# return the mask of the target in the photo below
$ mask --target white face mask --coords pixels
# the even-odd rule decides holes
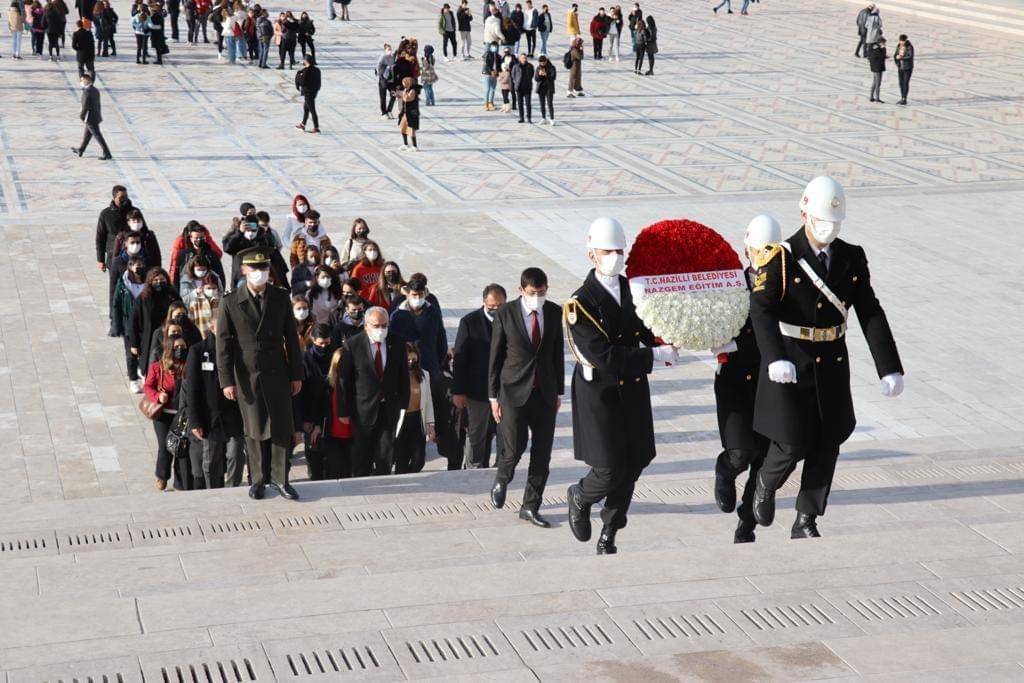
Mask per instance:
[[[840,233],[841,221],[830,222],[824,221],[808,216],[809,223],[811,232],[815,240],[820,244],[827,245],[836,239]]]
[[[255,287],[263,286],[269,279],[269,270],[251,270],[247,273],[246,277],[249,284]]]
[[[141,230],[143,226],[143,223],[139,221],[132,221],[128,223],[131,231],[137,232]]]
[[[619,253],[609,253],[597,257],[598,269],[602,275],[610,277],[617,276],[622,272],[624,265],[624,255]]]
[[[324,264],[328,266],[332,265],[334,261],[333,257],[329,256],[328,256],[324,258]]]
[[[80,84],[83,89],[88,88],[90,84],[86,82],[81,82]]]
[[[245,230],[244,235],[247,239],[252,240],[256,237],[257,233],[257,231],[253,230]]]
[[[204,278],[208,271],[206,269],[200,268],[196,268],[194,271],[196,278],[197,279],[199,279]]]
[[[532,296],[524,294],[523,296],[523,300],[528,310],[533,311],[537,311],[541,309],[545,303],[546,297],[542,295],[536,295]]]
[[[294,317],[299,321],[303,321],[307,319],[309,315],[309,310],[306,308],[302,308],[300,309],[294,309]]]
[[[322,289],[326,289],[330,287],[331,283],[331,279],[326,277],[322,277],[317,279],[317,283]]]
[[[365,252],[367,259],[372,262],[378,258],[379,254],[378,250],[370,249]]]
[[[296,208],[299,213],[304,213],[308,210],[308,206],[309,205],[300,203],[296,205]]]
[[[133,255],[138,254],[141,250],[141,244],[137,243],[131,243],[126,245],[126,249],[127,253]]]
[[[414,310],[417,310],[424,306],[425,302],[426,302],[425,298],[415,297],[407,297],[407,301],[410,308]]]
[[[217,288],[209,287],[205,287],[204,292],[207,298],[212,299],[216,298],[218,292]]]
[[[388,328],[367,328],[367,333],[371,341],[375,343],[382,343],[387,338]]]

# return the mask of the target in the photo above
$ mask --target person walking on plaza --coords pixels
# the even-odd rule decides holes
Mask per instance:
[[[497,85],[498,76],[501,69],[501,64],[502,58],[498,51],[499,46],[497,42],[493,42],[488,47],[483,56],[481,72],[483,76],[483,80],[485,93],[484,111],[493,111],[496,109],[494,102]]]
[[[536,41],[537,29],[539,22],[539,12],[534,8],[532,0],[527,0],[525,9],[523,11],[523,25],[522,29],[527,41],[527,53],[530,58],[534,58],[536,47]]]
[[[854,308],[880,379],[882,396],[895,397],[903,391],[903,368],[887,318],[874,292],[864,249],[837,238],[847,210],[843,187],[831,177],[817,176],[807,185],[799,205],[803,227],[790,238],[764,252],[750,299],[750,315],[762,360],[755,404],[753,430],[772,440],[763,465],[757,476],[752,509],[758,525],[771,526],[775,513],[775,496],[800,460],[804,461],[791,538],[819,537],[816,519],[825,512],[841,444],[851,435],[856,424],[850,386],[850,363],[845,338],[849,306]]]
[[[63,41],[66,24],[65,12],[62,12],[57,4],[54,0],[50,0],[43,11],[42,20],[46,36],[50,61],[60,61],[60,51]]]
[[[549,37],[554,29],[554,22],[548,4],[543,4],[538,20],[537,29],[540,39],[540,44],[539,53],[547,57],[547,45]]]
[[[453,376],[453,401],[459,410],[465,411],[467,433],[464,462],[467,469],[490,468],[490,454],[497,427],[488,401],[489,361],[493,322],[498,309],[507,302],[506,290],[500,285],[493,283],[484,288],[482,306],[460,320],[454,347]]]
[[[295,86],[303,97],[303,115],[301,123],[296,124],[296,128],[304,131],[308,119],[312,117],[313,129],[307,132],[316,134],[320,133],[318,115],[316,109],[316,99],[321,87],[321,72],[317,66],[313,54],[309,54],[304,59],[304,68],[297,72],[295,78]]]
[[[882,37],[882,23],[878,9],[873,3],[869,7],[870,10],[865,19],[864,26],[864,39],[865,57],[869,57],[871,47],[879,41]]]
[[[734,543],[754,542],[756,523],[752,510],[753,495],[757,474],[763,462],[769,441],[753,430],[753,421],[756,393],[759,380],[760,356],[749,316],[738,335],[726,345],[710,350],[718,360],[714,382],[714,388],[720,440],[723,448],[716,461],[714,492],[716,503],[723,512],[729,513],[736,509],[739,521],[734,536]],[[759,215],[749,222],[745,235],[744,243],[750,267],[744,271],[748,292],[754,285],[757,276],[754,264],[758,263],[763,250],[782,241],[781,227],[775,219],[766,215]],[[750,468],[743,493],[741,506],[736,508],[736,477]]]
[[[462,60],[468,60],[472,59],[471,50],[471,35],[473,16],[467,0],[462,0],[461,4],[456,14],[456,20],[459,33],[459,37],[462,43]]]
[[[872,84],[870,94],[870,102],[884,103],[880,98],[880,92],[883,75],[886,69],[886,42],[884,38],[880,38],[878,42],[867,46],[868,60],[872,76]]]
[[[402,88],[398,91],[399,109],[399,126],[403,142],[401,151],[418,152],[417,133],[420,125],[419,94],[422,86],[418,85],[412,77],[405,77],[402,81]]]
[[[390,44],[384,44],[382,53],[379,58],[375,71],[378,80],[378,84],[381,118],[386,119],[391,118],[395,100],[393,85],[396,60]]]
[[[875,4],[871,3],[859,11],[856,18],[856,25],[859,37],[857,46],[855,50],[855,57],[861,57],[862,50],[865,46],[865,41],[867,29],[866,26],[868,17],[875,9]]]
[[[26,26],[24,7],[18,0],[12,0],[8,10],[8,23],[12,41],[12,58],[18,60],[22,59],[21,54],[21,45],[23,33],[25,32]]]
[[[513,64],[511,71],[511,79],[513,87],[513,95],[516,99],[517,106],[519,113],[519,123],[524,123],[524,114],[526,123],[532,123],[532,93],[535,70],[533,65],[529,61],[526,52],[520,54],[517,62]]]
[[[442,6],[438,21],[438,31],[442,38],[442,48],[446,63],[447,62],[455,61],[458,55],[456,32],[458,26],[456,17],[448,3],[446,3]],[[450,43],[452,50],[451,58],[448,54],[448,47]]]
[[[108,306],[112,306],[114,289],[119,276],[114,273],[114,260],[118,254],[115,250],[118,236],[129,231],[127,216],[133,207],[125,187],[121,185],[114,185],[111,192],[112,198],[109,205],[102,210],[98,217],[95,235],[95,252],[97,264],[100,271],[108,274],[109,282],[109,289]],[[148,265],[157,265],[151,257]]]
[[[83,140],[80,146],[70,148],[80,158],[94,136],[100,145],[103,153],[99,160],[111,160],[112,156],[100,129],[100,125],[102,121],[100,97],[99,91],[94,87],[92,76],[88,73],[83,73],[80,77],[80,84],[82,88],[80,119],[84,123],[85,129]]]
[[[287,480],[287,462],[295,434],[291,398],[301,390],[303,371],[301,353],[289,295],[285,289],[268,285],[271,263],[267,247],[253,247],[239,253],[245,283],[224,297],[218,309],[216,327],[216,362],[222,393],[227,399],[238,402],[243,424],[251,483],[249,494],[254,499],[263,499],[269,473],[269,485],[285,498],[295,500],[299,496]]]
[[[80,77],[87,73],[95,81],[95,40],[92,32],[85,28],[82,20],[78,20],[76,24],[77,28],[72,37],[72,47],[75,52],[78,71]]]
[[[431,383],[437,383],[440,377],[433,377],[422,366],[418,346],[414,343],[407,343],[407,363],[409,379],[409,402],[400,414],[396,430],[396,436],[394,448],[394,474],[400,474],[421,472],[425,464],[425,453],[426,439],[436,443],[437,435],[435,430],[434,401],[431,391]]]
[[[570,45],[574,45],[576,41],[581,35],[578,12],[578,4],[573,3],[567,12],[566,17],[566,33],[569,39]]]
[[[427,44],[424,48],[424,54],[420,61],[420,69],[419,78],[424,94],[426,106],[434,106],[436,102],[434,94],[434,85],[438,80],[437,72],[435,66],[434,47]],[[454,57],[447,61],[455,61]]]
[[[553,106],[557,72],[554,64],[548,60],[546,56],[542,54],[539,58],[535,78],[537,85],[537,91],[542,117],[542,124],[554,125],[555,119]]]
[[[637,76],[642,74],[642,68],[645,56],[647,53],[647,42],[649,38],[646,23],[642,20],[637,23],[633,33],[633,42],[635,54],[634,72]]]
[[[116,56],[116,34],[119,17],[110,5],[109,1],[105,0],[101,3],[97,2],[97,9],[102,3],[102,9],[100,12],[98,22],[100,26],[100,33],[101,37],[99,42],[100,56],[104,57],[111,56]]]
[[[569,486],[567,494],[570,530],[580,543],[591,540],[590,507],[603,499],[602,530],[597,543],[597,554],[616,554],[616,533],[627,525],[627,514],[639,476],[656,455],[650,392],[647,376],[653,371],[655,362],[672,364],[678,359],[673,346],[659,344],[637,315],[628,283],[623,275],[626,238],[620,222],[603,216],[590,224],[587,240],[588,258],[594,267],[563,308],[563,320],[569,347],[576,361],[571,384],[574,456],[592,468],[579,482]]]
[[[897,102],[901,105],[906,105],[909,92],[909,87],[914,65],[914,47],[908,38],[906,34],[900,34],[899,41],[894,56],[894,61],[897,66],[901,99]]]
[[[731,9],[731,0],[722,0],[719,4],[713,7],[713,13],[717,14],[719,9],[721,9],[724,5],[727,9],[727,14],[733,14],[733,11]]]
[[[193,483],[188,475],[189,467],[175,467],[174,454],[169,451],[166,444],[168,433],[178,411],[188,350],[188,345],[183,337],[175,335],[167,339],[160,357],[148,367],[143,389],[146,400],[161,407],[160,412],[152,419],[158,448],[155,467],[156,488],[163,491],[173,472],[174,488],[179,491],[191,489]]]
[[[530,463],[519,518],[547,529],[551,524],[538,513],[548,476],[557,415],[564,390],[564,341],[560,320],[561,309],[558,305],[547,301],[548,279],[543,270],[532,266],[521,273],[519,297],[499,308],[493,322],[489,367],[489,400],[501,443],[495,480],[491,492],[491,502],[498,509],[504,507],[509,483],[513,480],[515,470],[529,443],[530,447]]]
[[[567,98],[584,97],[585,93],[582,88],[582,61],[584,57],[583,38],[576,38],[572,44],[571,49],[564,55],[564,66],[569,70]]]
[[[654,17],[649,14],[646,18],[646,34],[645,51],[648,63],[648,70],[643,74],[649,76],[654,76],[654,71],[655,55],[659,52],[657,41],[658,29]]]
[[[611,9],[609,19],[607,36],[608,42],[608,55],[609,61],[613,59],[617,63],[621,61],[621,36],[624,25],[620,7],[616,6]]]

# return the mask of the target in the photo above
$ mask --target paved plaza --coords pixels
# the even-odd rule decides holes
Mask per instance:
[[[300,134],[301,101],[292,84],[293,73],[217,63],[214,47],[172,44],[167,66],[136,66],[130,59],[127,4],[118,0],[123,57],[96,62],[112,163],[70,155],[81,136],[76,65],[30,59],[0,61],[0,444],[0,683],[58,680],[270,682],[323,679],[608,680],[762,680],[766,679],[1017,680],[1024,678],[1024,323],[1021,318],[1024,188],[1024,37],[991,29],[1012,3],[936,2],[971,12],[972,25],[930,15],[923,3],[898,0],[909,12],[880,6],[887,36],[909,33],[918,53],[908,107],[900,107],[891,60],[878,106],[868,103],[868,65],[854,58],[856,3],[764,0],[744,15],[712,15],[709,2],[649,0],[640,4],[658,19],[660,51],[653,78],[634,76],[629,63],[583,61],[585,99],[567,100],[560,70],[555,127],[519,126],[511,116],[483,112],[480,61],[438,63],[437,107],[424,108],[419,154],[400,153],[397,125],[379,118],[374,68],[382,43],[413,35],[440,50],[435,1],[353,0],[351,22],[326,22],[322,3],[303,2],[317,23],[322,136]],[[711,491],[718,444],[710,354],[695,353],[651,378],[659,457],[645,474],[617,557],[592,557],[594,547],[573,542],[566,523],[565,487],[583,472],[572,459],[570,414],[563,406],[544,509],[557,528],[536,530],[486,501],[493,472],[442,473],[436,459],[418,476],[314,484],[296,467],[300,503],[250,501],[243,490],[159,493],[153,489],[155,438],[125,383],[122,341],[107,337],[107,281],[94,259],[95,220],[115,183],[124,184],[165,247],[189,219],[200,220],[219,239],[243,200],[267,209],[280,227],[295,192],[307,194],[333,238],[363,215],[387,258],[428,274],[450,334],[490,280],[514,287],[524,266],[539,265],[552,279],[551,299],[562,302],[588,270],[583,243],[588,222],[603,214],[619,216],[631,236],[656,219],[686,217],[708,223],[738,246],[749,218],[766,211],[796,231],[801,186],[823,172],[845,183],[850,205],[843,238],[864,245],[907,372],[905,394],[885,400],[859,327],[849,337],[858,428],[843,450],[822,540],[788,541],[794,484],[780,492],[779,521],[747,546],[732,545],[735,517],[717,513]],[[550,54],[560,67],[567,2],[556,0]],[[587,22],[598,5],[580,4]]]

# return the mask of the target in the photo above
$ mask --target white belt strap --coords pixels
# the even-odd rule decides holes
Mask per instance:
[[[812,282],[832,305],[836,307],[842,315],[845,322],[848,316],[848,310],[844,304],[826,284],[807,261],[802,258],[797,262]],[[792,255],[791,247],[788,242],[783,241],[779,244]]]

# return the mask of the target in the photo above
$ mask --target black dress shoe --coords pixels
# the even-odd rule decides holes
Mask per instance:
[[[580,488],[578,484],[574,484],[569,487],[567,493],[569,525],[574,536],[578,541],[586,542],[590,540],[592,533],[590,517],[590,505],[584,506],[578,502],[578,497],[580,493]]]
[[[816,525],[816,515],[802,513],[798,513],[791,531],[791,539],[814,538],[818,538],[821,536]]]
[[[757,523],[765,527],[769,526],[773,523],[775,514],[775,491],[766,489],[764,485],[762,474],[759,473],[757,479],[753,502],[753,515]]]
[[[755,520],[749,518],[741,517],[736,528],[734,536],[734,543],[751,543],[756,541],[755,529],[757,524]]]
[[[108,155],[103,155],[97,158],[100,160],[110,160],[113,158],[112,155],[106,154]]]
[[[537,511],[528,509],[521,509],[518,515],[520,519],[525,520],[536,526],[543,528],[550,528],[551,524],[538,513]]]
[[[597,545],[597,555],[606,555],[617,554],[617,548],[615,545],[615,537],[617,530],[606,525],[602,530]]]
[[[721,463],[716,464],[714,493],[716,503],[721,511],[725,513],[730,513],[734,511],[736,506],[736,491],[735,480],[730,473],[722,470]]]
[[[290,484],[286,483],[282,485],[276,482],[271,482],[270,486],[284,498],[290,500],[297,500],[299,496],[294,488]]]
[[[249,497],[258,500],[264,499],[265,490],[265,486],[262,484],[253,484],[249,490]]]
[[[83,156],[82,155],[82,151],[78,148],[74,147],[70,147],[71,151],[77,155],[79,157]]]
[[[504,506],[506,498],[506,485],[496,481],[493,486],[490,493],[491,501],[495,508],[501,509]]]

